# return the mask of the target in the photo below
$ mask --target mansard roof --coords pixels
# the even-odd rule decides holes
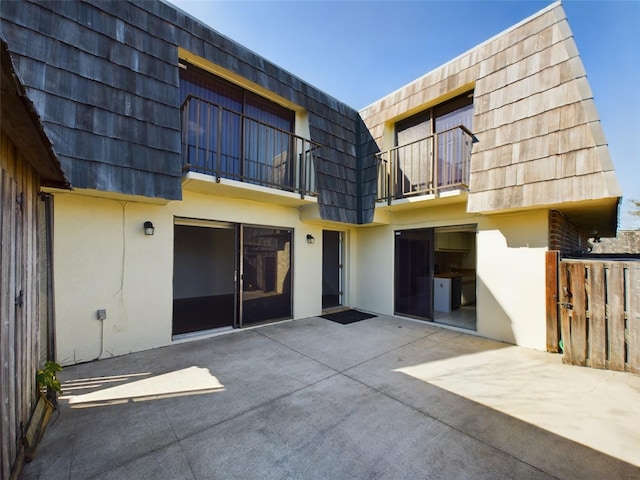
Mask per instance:
[[[562,5],[557,2],[369,106],[360,112],[373,137],[381,146],[385,128],[397,119],[435,104],[463,91],[474,90],[474,110],[473,133],[477,140],[473,147],[467,212],[489,214],[535,208],[562,208],[574,222],[586,228],[615,235],[618,203],[621,194],[588,81]]]
[[[374,153],[380,150],[385,129],[398,119],[468,90],[474,89],[474,133],[477,139],[472,155],[468,212],[487,214],[541,207],[562,208],[576,219],[598,220],[600,232],[615,230],[620,192],[588,82],[560,2],[552,5],[359,112],[282,69],[166,2],[129,1],[5,2],[0,12],[1,24],[13,58],[63,170],[74,187],[106,191],[168,201],[182,198],[182,175],[178,52],[186,51],[302,108],[308,113],[310,139],[325,146],[316,165],[320,212],[322,219],[355,224],[372,222],[375,206],[377,173]]]

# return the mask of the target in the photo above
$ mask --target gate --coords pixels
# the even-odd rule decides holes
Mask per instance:
[[[564,363],[621,371],[640,373],[640,262],[634,261],[583,259],[558,259],[558,252],[547,252],[547,350],[552,351],[562,350]]]

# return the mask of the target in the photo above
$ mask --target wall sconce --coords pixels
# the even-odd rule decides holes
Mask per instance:
[[[315,238],[310,234],[308,234],[307,233],[306,238],[308,244],[314,244],[315,242]]]
[[[151,221],[147,221],[145,222],[144,223],[144,231],[145,235],[154,235],[154,232],[155,228],[152,223]]]

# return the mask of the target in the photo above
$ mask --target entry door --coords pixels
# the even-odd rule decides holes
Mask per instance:
[[[236,304],[237,298],[236,275],[237,242],[236,227],[230,224],[194,222],[190,224],[176,224],[174,230],[173,320],[172,335],[178,335],[224,327],[236,326]]]
[[[344,269],[343,250],[343,233],[335,231],[325,231],[323,233],[323,245],[322,249],[323,253],[322,300],[322,308],[324,309],[339,306],[343,304],[343,273]]]
[[[292,287],[291,274],[292,230],[287,229],[251,226],[242,226],[241,231],[241,294],[239,322],[241,326],[271,320],[292,318]]]
[[[424,319],[433,319],[433,254],[434,234],[433,229],[418,229],[414,230],[395,231],[395,313],[402,315]]]

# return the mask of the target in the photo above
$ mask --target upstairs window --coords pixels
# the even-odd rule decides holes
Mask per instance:
[[[230,82],[206,72],[192,65],[188,65],[186,70],[181,69],[180,82],[181,97],[183,102],[187,100],[189,96],[195,97],[221,107],[243,115],[283,131],[294,132],[295,112]]]
[[[255,93],[191,65],[180,71],[180,88],[181,94],[183,171],[202,173],[213,176],[218,180],[222,178],[299,193],[303,195],[315,193],[315,168],[314,153],[319,146],[310,141],[295,135],[295,112]]]
[[[473,92],[468,92],[433,108],[424,111],[402,120],[396,123],[396,146],[407,145],[418,140],[424,139],[434,134],[441,133],[455,128],[461,126],[466,128],[467,130],[472,131],[473,116]]]
[[[378,199],[388,201],[412,195],[434,194],[448,190],[465,190],[469,184],[471,149],[473,138],[471,131],[473,119],[473,92],[468,92],[449,101],[399,121],[395,125],[395,147],[378,155],[379,160],[378,187]]]

